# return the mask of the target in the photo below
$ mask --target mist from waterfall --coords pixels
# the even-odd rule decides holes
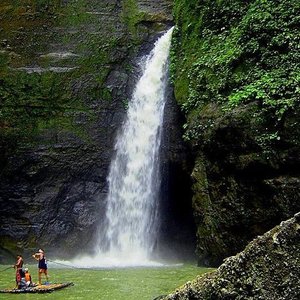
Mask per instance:
[[[151,53],[143,59],[141,65],[142,75],[136,85],[127,112],[127,117],[117,137],[115,147],[115,155],[111,163],[108,179],[109,189],[106,201],[106,218],[99,229],[99,238],[95,249],[96,257],[86,257],[76,261],[76,265],[107,267],[138,266],[155,265],[159,264],[151,260],[151,255],[157,239],[159,225],[158,210],[158,197],[160,186],[159,161],[159,152],[163,122],[163,115],[165,103],[165,93],[168,76],[168,59],[173,28],[172,28],[157,40]]]

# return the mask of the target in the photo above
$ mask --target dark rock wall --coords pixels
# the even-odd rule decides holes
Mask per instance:
[[[2,1],[0,5],[1,28],[0,33],[0,73],[0,99],[1,103],[0,122],[0,201],[1,221],[0,258],[7,258],[8,253],[25,252],[37,247],[45,247],[48,253],[70,256],[91,247],[96,228],[103,219],[107,189],[106,179],[112,155],[115,135],[125,116],[127,104],[138,75],[137,62],[140,56],[150,51],[156,38],[172,24],[171,1],[125,1],[68,1],[43,4],[39,1]],[[173,139],[166,147],[173,148],[175,157],[181,149],[177,140]],[[180,155],[173,160],[179,170],[184,163]],[[165,155],[163,164],[168,164],[169,156]],[[177,127],[169,120],[170,126]]]
[[[192,195],[191,189],[192,183],[190,174],[193,166],[192,161],[191,150],[186,143],[178,143],[182,138],[183,132],[182,125],[185,121],[183,115],[176,104],[173,93],[173,87],[169,86],[166,97],[165,113],[162,137],[161,154],[161,175],[162,179],[161,198],[161,204],[159,209],[161,226],[158,242],[158,249],[161,257],[171,260],[175,259],[185,259],[190,260],[195,258],[196,231],[191,203]]]
[[[192,174],[193,184],[193,208],[197,229],[197,252],[199,264],[212,265],[219,265],[223,258],[237,253],[252,239],[300,210],[300,179],[299,166],[300,134],[298,122],[300,116],[299,105],[299,66],[299,36],[296,28],[300,28],[298,14],[300,7],[299,1],[237,1],[198,1],[176,0],[174,6],[176,28],[174,32],[171,68],[175,89],[175,97],[186,117],[184,137],[190,143],[194,161]]]

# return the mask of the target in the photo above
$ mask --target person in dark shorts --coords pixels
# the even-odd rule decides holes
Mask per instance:
[[[38,281],[40,286],[41,284],[41,278],[42,274],[44,274],[46,278],[47,282],[48,280],[48,274],[47,267],[47,263],[44,251],[41,249],[39,249],[37,253],[33,254],[32,257],[36,259],[38,262]]]

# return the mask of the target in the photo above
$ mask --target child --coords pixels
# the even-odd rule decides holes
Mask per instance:
[[[27,267],[26,269],[25,267],[25,279],[27,286],[28,287],[32,286],[32,279],[30,274]]]

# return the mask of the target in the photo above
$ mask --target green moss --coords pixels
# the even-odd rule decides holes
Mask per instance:
[[[135,31],[135,26],[137,22],[138,9],[137,4],[135,0],[125,0],[127,1],[123,1],[123,17],[124,21],[128,26],[129,30],[133,32]]]
[[[122,11],[122,17],[124,22],[127,26],[130,33],[135,37],[137,33],[137,29],[136,25],[143,19],[144,15],[144,13],[140,12],[138,8],[138,4],[136,0],[124,0],[122,3],[123,8]]]

